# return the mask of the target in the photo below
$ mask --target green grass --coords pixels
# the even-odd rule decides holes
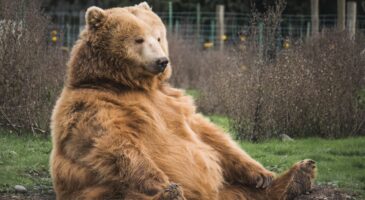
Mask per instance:
[[[278,140],[269,140],[261,143],[255,144],[247,142],[240,142],[240,145],[254,158],[261,162],[265,167],[276,172],[282,172],[287,169],[294,163],[300,160],[308,158],[316,160],[318,165],[318,175],[317,184],[330,184],[351,191],[358,192],[365,198],[365,137],[330,140],[316,138],[298,139],[293,142],[282,142]],[[49,155],[51,150],[51,143],[49,138],[43,138],[30,135],[21,137],[8,133],[4,131],[0,132],[0,191],[11,191],[15,184],[23,185],[30,189],[38,185],[51,186],[51,181],[48,172]],[[227,118],[220,116],[211,116],[210,119],[227,130],[229,122]]]
[[[259,161],[267,168],[278,173],[281,173],[289,168],[296,162],[308,158],[317,161],[318,171],[317,184],[326,184],[342,188],[346,190],[360,193],[365,198],[365,137],[358,137],[356,138],[339,139],[333,140],[317,138],[298,139],[292,142],[283,142],[279,140],[272,139],[256,144],[248,142],[240,142],[241,147],[248,152],[251,156]],[[229,132],[230,119],[224,116],[213,115],[208,117],[211,121],[215,123],[226,131]]]
[[[208,117],[210,120],[210,121],[221,127],[221,128],[227,132],[229,132],[230,128],[230,119],[227,117],[219,115],[211,115]]]
[[[45,186],[51,186],[51,180],[49,176],[49,156],[51,149],[51,144],[50,139],[47,139],[30,135],[20,137],[10,133],[0,130],[0,191],[5,191],[10,190],[17,184],[26,186],[28,189],[38,185]]]
[[[254,144],[247,142],[240,142],[241,146],[254,158],[261,162],[267,168],[276,172],[281,172],[289,168],[294,163],[300,160],[308,158],[317,161],[318,173],[317,184],[327,184],[339,187],[351,191],[360,193],[365,198],[365,137],[358,137],[356,138],[339,139],[333,140],[315,138],[299,139],[292,142],[282,142],[278,140],[270,140],[262,143]]]
[[[195,89],[188,89],[186,90],[186,94],[187,94],[191,96],[196,100],[199,99],[199,98],[201,95],[199,91]]]

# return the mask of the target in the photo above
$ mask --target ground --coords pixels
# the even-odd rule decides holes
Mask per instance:
[[[279,173],[288,168],[295,162],[306,158],[310,158],[316,160],[318,164],[319,174],[316,187],[312,194],[306,195],[299,198],[304,200],[311,199],[335,200],[350,199],[364,199],[365,195],[365,137],[330,140],[315,138],[297,139],[293,142],[288,142],[284,143],[278,140],[269,140],[261,143],[255,144],[248,142],[240,142],[241,146],[256,159],[269,169]],[[0,200],[11,199],[54,199],[54,196],[48,171],[48,163],[51,146],[50,138],[30,135],[26,136],[17,136],[9,131],[1,130],[0,135]],[[212,121],[223,126],[226,130],[228,119],[217,116],[211,116]],[[25,186],[29,191],[24,195],[15,193],[13,187],[18,184]]]

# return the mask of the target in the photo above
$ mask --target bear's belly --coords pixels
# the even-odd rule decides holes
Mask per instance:
[[[169,133],[156,134],[156,140],[152,139],[147,143],[151,144],[151,140],[154,140],[156,145],[147,148],[152,150],[150,153],[152,158],[159,168],[168,176],[170,181],[180,184],[183,187],[185,196],[189,199],[211,199],[213,200],[217,198],[219,188],[222,186],[223,180],[222,171],[219,162],[217,152],[207,144],[203,143],[190,128],[183,127],[175,129]],[[188,135],[191,137],[186,137]]]

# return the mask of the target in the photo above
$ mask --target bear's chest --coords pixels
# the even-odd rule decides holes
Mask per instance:
[[[155,133],[151,134],[151,137],[144,142],[148,145],[149,152],[152,158],[162,171],[164,171],[171,181],[176,182],[182,185],[187,193],[193,195],[198,199],[202,196],[208,196],[213,200],[223,181],[221,169],[218,158],[217,152],[209,145],[203,142],[190,126],[187,120],[193,109],[188,105],[178,101],[173,101],[173,99],[168,99],[157,104],[154,108],[157,115],[155,124],[159,124]]]
[[[215,199],[220,187],[222,186],[223,180],[222,170],[219,161],[217,153],[211,146],[201,141],[199,137],[191,130],[187,123],[179,125],[174,129],[169,128],[167,133],[159,133],[158,136],[159,140],[152,146],[147,149],[151,150],[150,155],[158,167],[168,176],[170,181],[178,183],[184,188],[184,192],[188,199]]]

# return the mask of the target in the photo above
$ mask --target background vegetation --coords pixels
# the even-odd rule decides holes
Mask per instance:
[[[311,158],[317,161],[319,173],[315,184],[339,187],[351,193],[358,193],[360,199],[365,196],[365,175],[363,172],[365,169],[365,162],[364,158],[365,154],[365,137],[359,137],[357,138],[351,138],[334,140],[330,140],[315,138],[307,138],[285,143],[279,140],[268,140],[259,144],[255,144],[248,142],[241,142],[240,145],[244,149],[254,158],[261,162],[266,168],[280,174],[294,163],[302,159]],[[27,135],[20,137],[10,133],[6,130],[0,130],[0,200],[2,193],[10,193],[14,192],[14,185],[20,184],[25,186],[29,192],[42,193],[50,194],[52,190],[51,179],[48,170],[49,155],[51,150],[51,140],[39,136]],[[224,119],[220,118],[214,122],[222,122],[221,126],[227,126]]]
[[[237,139],[248,139],[254,141],[284,134],[297,137],[316,136],[331,138],[337,137],[363,135],[364,131],[365,113],[364,107],[365,57],[361,52],[364,48],[364,36],[360,33],[354,38],[350,37],[346,31],[342,32],[334,29],[323,30],[319,35],[303,40],[286,39],[291,46],[287,48],[278,48],[276,31],[279,27],[281,13],[285,4],[276,4],[276,6],[268,9],[266,13],[254,13],[252,19],[252,25],[245,40],[222,51],[204,51],[188,42],[174,38],[170,39],[171,56],[174,67],[173,84],[181,87],[195,89],[201,92],[198,101],[201,111],[205,113],[214,113],[229,116],[232,120],[231,126],[234,130]],[[259,21],[265,24],[263,43],[258,42],[257,37],[258,30],[257,25]]]
[[[245,150],[269,169],[280,173],[297,161],[307,157],[318,161],[319,175],[317,184],[332,185],[365,195],[365,159],[365,126],[365,55],[360,53],[364,48],[365,36],[359,33],[352,39],[347,33],[334,30],[323,30],[318,36],[301,40],[288,39],[289,48],[278,48],[276,34],[283,6],[267,8],[265,13],[255,12],[252,16],[252,24],[244,40],[226,47],[224,51],[206,50],[192,41],[184,41],[177,35],[169,35],[173,75],[170,82],[175,86],[186,88],[189,94],[195,97],[200,111],[233,135]],[[51,191],[51,181],[48,170],[49,154],[51,150],[51,144],[49,136],[49,120],[53,106],[62,87],[69,50],[49,42],[50,20],[41,10],[42,5],[33,1],[11,0],[0,0],[0,127],[0,193],[13,192],[13,186],[20,183],[30,190]],[[265,22],[264,38],[262,44],[257,41],[257,21]],[[292,142],[282,142],[276,138],[283,133],[297,138],[306,137]],[[256,145],[248,141],[262,141]],[[346,137],[341,139],[331,138]]]
[[[246,13],[252,10],[253,1],[249,0],[171,0],[174,4],[174,10],[178,12],[181,11],[185,12],[190,11],[195,11],[197,3],[199,3],[203,12],[210,11],[214,11],[217,4],[224,4],[227,12],[231,12]],[[75,10],[79,11],[92,5],[96,5],[105,8],[119,6],[128,6],[140,3],[140,0],[109,0],[105,1],[93,0],[44,0],[43,7],[48,11],[68,11]],[[310,0],[291,0],[287,2],[287,6],[283,14],[310,14]],[[336,14],[337,6],[333,0],[321,0],[319,6],[321,14]],[[152,6],[155,11],[160,12],[167,12],[169,0],[148,0],[147,2]],[[276,1],[268,0],[255,0],[255,6],[260,12],[264,12],[268,5],[273,5]],[[359,6],[358,13],[361,15],[365,14],[365,7]],[[355,0],[359,5],[363,5],[365,1],[361,0]]]
[[[331,138],[335,137],[364,135],[365,111],[364,97],[365,57],[362,53],[364,37],[361,33],[354,38],[349,37],[347,33],[334,30],[323,30],[319,35],[303,40],[289,40],[291,47],[284,49],[277,47],[276,35],[280,22],[280,16],[286,6],[282,0],[276,5],[267,9],[265,13],[255,12],[245,40],[226,47],[224,51],[204,50],[192,41],[184,41],[177,35],[170,35],[171,58],[174,70],[171,83],[176,86],[195,90],[200,96],[198,100],[199,108],[206,114],[218,114],[228,116],[237,139],[247,139],[255,141],[284,134],[297,137],[316,136]],[[40,9],[42,5],[32,1],[25,4],[20,0],[1,0],[2,33],[0,35],[0,109],[0,124],[17,132],[47,132],[51,110],[60,91],[64,77],[65,66],[68,52],[57,46],[47,43],[49,20]],[[263,42],[257,42],[258,22],[264,22]]]
[[[44,133],[48,130],[50,114],[63,82],[67,54],[58,47],[47,44],[48,28],[50,23],[48,18],[40,11],[41,4],[36,1],[31,1],[25,4],[20,0],[1,0],[0,3],[0,126],[7,127],[20,134],[23,129],[33,133],[39,132]]]
[[[244,138],[254,140],[275,136],[283,133],[292,136],[315,136],[327,137],[354,136],[364,134],[364,68],[365,64],[364,57],[359,56],[363,47],[360,42],[364,38],[357,36],[358,41],[349,40],[346,33],[325,31],[319,37],[297,44],[289,50],[284,50],[273,60],[265,62],[256,57],[256,50],[252,50],[250,45],[245,46],[244,52],[239,51],[239,57],[235,51],[229,55],[210,55],[219,53],[193,53],[194,49],[184,51],[192,53],[184,59],[185,54],[178,53],[180,59],[190,61],[177,63],[176,72],[179,76],[174,76],[175,84],[185,87],[198,88],[201,93],[198,103],[204,113],[218,113],[229,116],[233,119],[233,126],[236,130],[239,138]],[[186,73],[185,77],[191,77],[195,75],[202,78],[194,78],[188,83],[179,81],[180,75]],[[198,63],[200,67],[197,71],[194,65],[189,63]]]

